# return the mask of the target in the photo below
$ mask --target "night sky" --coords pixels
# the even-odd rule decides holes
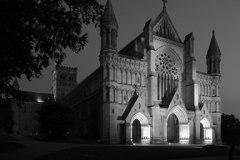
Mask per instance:
[[[222,85],[221,89],[222,105],[222,112],[228,114],[234,114],[238,118],[240,118],[240,99],[239,95],[240,87],[239,83],[240,77],[239,69],[240,53],[240,22],[239,18],[240,14],[240,0],[168,0],[167,7],[167,11],[182,41],[184,41],[185,36],[191,32],[193,32],[195,39],[195,57],[197,61],[197,70],[199,71],[206,72],[206,56],[212,35],[212,30],[215,30],[215,35],[222,54],[221,59],[221,65]],[[161,12],[163,4],[161,0],[111,0],[119,26],[118,46],[118,50],[122,49],[127,44],[141,33],[146,22],[151,18],[154,20]],[[66,50],[68,56],[61,65],[79,68],[78,69],[78,82],[80,82],[96,69],[99,67],[100,39],[99,29],[93,27],[95,26],[91,25],[84,28],[84,32],[89,32],[89,42],[79,54],[72,53],[70,50]],[[54,62],[52,65],[41,72],[43,73],[42,79],[34,79],[30,82],[23,76],[19,82],[21,90],[44,93],[51,93],[51,72],[54,67]],[[99,0],[99,3],[106,5],[106,0]]]

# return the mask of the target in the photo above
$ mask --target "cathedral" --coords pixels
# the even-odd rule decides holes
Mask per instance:
[[[74,110],[77,127],[70,132],[80,137],[88,139],[95,139],[108,144],[165,144],[169,143],[192,144],[221,144],[221,109],[220,84],[221,80],[220,67],[221,53],[213,31],[208,51],[206,55],[207,73],[197,72],[196,65],[196,60],[194,56],[194,36],[192,32],[186,35],[184,41],[181,40],[167,12],[166,5],[166,0],[163,0],[163,9],[156,19],[147,21],[141,33],[127,45],[119,51],[117,48],[118,24],[111,1],[107,0],[104,12],[101,19],[100,29],[101,45],[99,57],[100,61],[100,66],[91,74],[78,84],[76,80],[77,78],[77,69],[63,66],[54,69],[52,73],[52,90],[54,95],[54,99],[67,105]]]

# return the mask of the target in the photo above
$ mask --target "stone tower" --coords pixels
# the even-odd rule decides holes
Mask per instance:
[[[207,54],[206,58],[207,60],[207,73],[211,75],[213,80],[212,82],[211,93],[211,99],[212,101],[210,105],[209,104],[209,108],[211,108],[211,112],[212,122],[217,125],[216,126],[215,131],[214,129],[215,135],[215,143],[219,144],[223,143],[221,141],[221,94],[220,96],[221,82],[220,64],[221,58],[221,52],[216,39],[215,36],[215,32],[213,29],[212,33],[212,37]]]
[[[116,109],[116,107],[111,107],[111,101],[109,100],[110,96],[110,89],[111,83],[113,83],[116,78],[117,74],[114,74],[117,68],[112,65],[110,61],[113,59],[117,58],[118,53],[117,52],[117,43],[118,29],[118,25],[112,5],[110,0],[108,0],[106,4],[104,12],[102,16],[101,21],[100,27],[101,31],[100,36],[101,34],[101,43],[100,60],[100,64],[103,71],[102,73],[103,89],[102,98],[101,98],[103,102],[101,108],[102,108],[102,112],[103,114],[101,120],[102,124],[102,128],[101,133],[100,133],[104,143],[115,143],[116,140],[112,138],[113,139],[109,138],[114,134],[111,130],[112,126],[114,126],[115,125],[111,123],[115,123],[114,117],[109,114],[111,111],[111,109],[113,113]]]
[[[61,66],[56,68],[52,71],[52,92],[54,96],[54,100],[57,101],[59,100],[67,94],[77,86],[77,68],[74,68]]]

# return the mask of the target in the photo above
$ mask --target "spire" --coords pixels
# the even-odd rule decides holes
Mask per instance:
[[[17,79],[18,78],[15,78],[13,83],[12,86],[17,90],[19,90],[20,87],[18,82]]]
[[[115,15],[111,2],[111,0],[107,0],[107,1],[103,15],[101,20],[102,24],[103,22],[107,22],[116,24],[117,27],[118,25]]]
[[[112,50],[115,54],[117,50],[117,45],[118,29],[118,25],[114,12],[112,5],[110,0],[108,0],[106,5],[105,8],[104,12],[101,19],[101,23],[100,27],[101,31],[100,36],[101,34],[101,53],[103,53],[103,51],[107,51]]]
[[[209,47],[206,58],[207,60],[207,73],[211,74],[215,74],[219,75],[220,73],[220,66],[221,56],[221,52],[218,45],[217,41],[215,37],[215,32],[213,29],[212,36],[212,37]]]
[[[213,29],[212,33],[213,33],[209,48],[207,54],[206,58],[208,58],[212,56],[221,56],[221,54],[217,41],[215,37],[215,32]]]
[[[163,8],[165,11],[166,7],[167,0],[162,0],[163,2]]]

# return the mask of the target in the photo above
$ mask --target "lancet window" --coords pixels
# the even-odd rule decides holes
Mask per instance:
[[[166,53],[162,53],[164,54],[159,54],[156,58],[155,63],[156,61],[156,70],[155,70],[158,74],[157,78],[158,94],[158,99],[161,100],[163,99],[161,98],[167,97],[171,92],[177,88],[179,80],[179,70],[175,60],[173,60],[171,56]]]

